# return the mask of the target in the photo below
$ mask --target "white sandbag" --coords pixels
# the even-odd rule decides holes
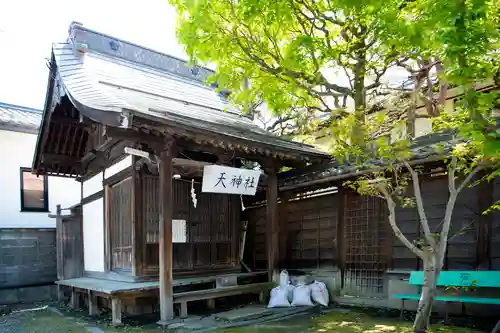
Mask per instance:
[[[286,307],[290,307],[290,303],[288,300],[288,291],[286,288],[276,287],[271,290],[270,299],[268,306],[268,308]]]
[[[280,274],[280,287],[285,288],[289,285],[289,275],[287,271],[286,270],[282,270]]]
[[[288,294],[288,298],[289,302],[292,302],[293,300],[293,292],[296,287],[289,281],[289,284],[287,286]]]
[[[313,304],[311,298],[311,290],[309,286],[305,285],[298,285],[293,291],[293,299],[291,305],[294,306],[313,306]]]
[[[329,294],[325,284],[321,282],[315,280],[310,286],[312,300],[317,303],[324,306],[328,306],[329,302]]]

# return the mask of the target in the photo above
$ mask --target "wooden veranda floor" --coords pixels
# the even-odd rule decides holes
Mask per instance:
[[[116,294],[130,292],[154,290],[159,289],[159,281],[141,282],[127,282],[86,277],[77,278],[57,281],[56,284],[69,287],[84,289],[111,295]],[[174,287],[178,286],[198,284],[213,282],[215,281],[215,277],[195,277],[193,278],[174,279],[173,284]]]
[[[135,292],[152,291],[159,289],[159,281],[137,282],[128,282],[97,278],[89,277],[76,278],[56,281],[58,285],[80,289],[90,290],[96,292],[110,295]],[[218,277],[222,277],[226,275],[212,275],[210,276],[179,278],[175,278],[173,281],[173,286],[176,287],[209,283],[214,283]],[[258,272],[235,274],[227,274],[229,275],[236,275],[240,277],[267,274],[267,272]]]

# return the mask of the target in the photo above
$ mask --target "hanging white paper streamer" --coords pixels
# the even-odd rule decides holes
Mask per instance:
[[[197,200],[195,191],[194,186],[194,179],[192,179],[191,186],[191,195],[194,208],[198,207],[197,206]]]
[[[243,202],[243,198],[241,194],[240,196],[241,204],[242,211],[246,211],[244,210],[246,209]]]

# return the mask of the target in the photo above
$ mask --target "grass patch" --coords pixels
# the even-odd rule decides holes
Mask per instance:
[[[73,320],[69,318],[60,316],[56,314],[49,311],[35,311],[37,312],[28,313],[24,314],[25,318],[23,318],[22,329],[27,332],[42,333],[89,333],[89,331],[84,327],[78,324]]]

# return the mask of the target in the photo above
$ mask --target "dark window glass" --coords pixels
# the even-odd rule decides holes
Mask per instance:
[[[21,190],[21,211],[32,212],[48,212],[48,181],[47,176],[38,176],[32,173],[30,168],[21,168],[20,172],[21,174],[21,182],[20,186]]]

